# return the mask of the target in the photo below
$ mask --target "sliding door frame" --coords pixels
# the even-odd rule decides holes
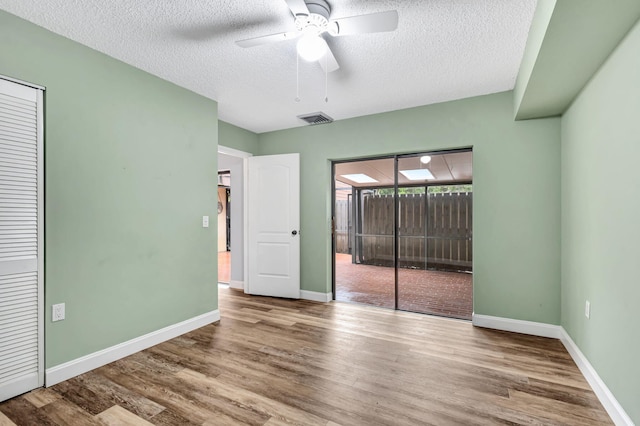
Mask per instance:
[[[437,155],[466,152],[472,152],[472,147],[447,150],[425,151],[410,153],[384,155],[331,161],[331,207],[330,211],[331,241],[331,282],[332,300],[336,301],[336,228],[335,224],[336,186],[336,177],[335,170],[337,164],[352,163],[375,160],[394,159],[394,185],[361,186],[357,188],[353,187],[352,207],[354,220],[352,224],[354,231],[353,257],[357,255],[357,228],[356,211],[355,204],[360,202],[361,191],[367,189],[394,188],[394,210],[393,258],[394,276],[394,310],[399,310],[399,278],[398,274],[399,258],[398,252],[399,248],[399,185],[398,181],[399,167],[399,160],[403,158],[410,158],[425,155]],[[442,183],[427,183],[403,184],[402,187],[424,187],[427,193],[430,186],[460,185],[472,184],[472,181],[465,180]]]

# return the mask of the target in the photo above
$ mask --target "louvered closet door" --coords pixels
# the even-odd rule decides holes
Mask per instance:
[[[0,401],[7,399],[43,385],[43,296],[42,219],[42,91],[0,78]]]

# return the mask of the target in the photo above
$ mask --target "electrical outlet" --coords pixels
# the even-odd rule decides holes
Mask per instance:
[[[209,226],[209,216],[203,216],[202,219],[202,227],[204,228],[208,228]]]
[[[65,303],[59,303],[61,304],[56,304],[52,305],[52,320],[53,322],[60,321],[65,319]]]
[[[588,320],[590,317],[590,302],[587,300],[585,304],[585,316]]]

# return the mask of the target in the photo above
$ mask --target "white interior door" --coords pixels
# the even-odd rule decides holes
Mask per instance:
[[[0,401],[44,385],[43,352],[43,259],[42,253],[43,211],[42,90],[30,87],[0,78]]]
[[[300,298],[300,230],[299,205],[300,201],[299,184],[299,154],[287,154],[283,155],[257,156],[247,158],[247,272],[245,293],[277,297]]]

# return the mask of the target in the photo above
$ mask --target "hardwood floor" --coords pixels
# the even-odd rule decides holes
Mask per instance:
[[[32,392],[0,404],[0,425],[149,425],[226,425],[230,424],[279,425],[393,425],[550,424],[599,425],[612,423],[561,343],[556,340],[476,328],[469,323],[338,302],[327,304],[247,296],[233,289],[220,289],[221,321],[54,386]]]

